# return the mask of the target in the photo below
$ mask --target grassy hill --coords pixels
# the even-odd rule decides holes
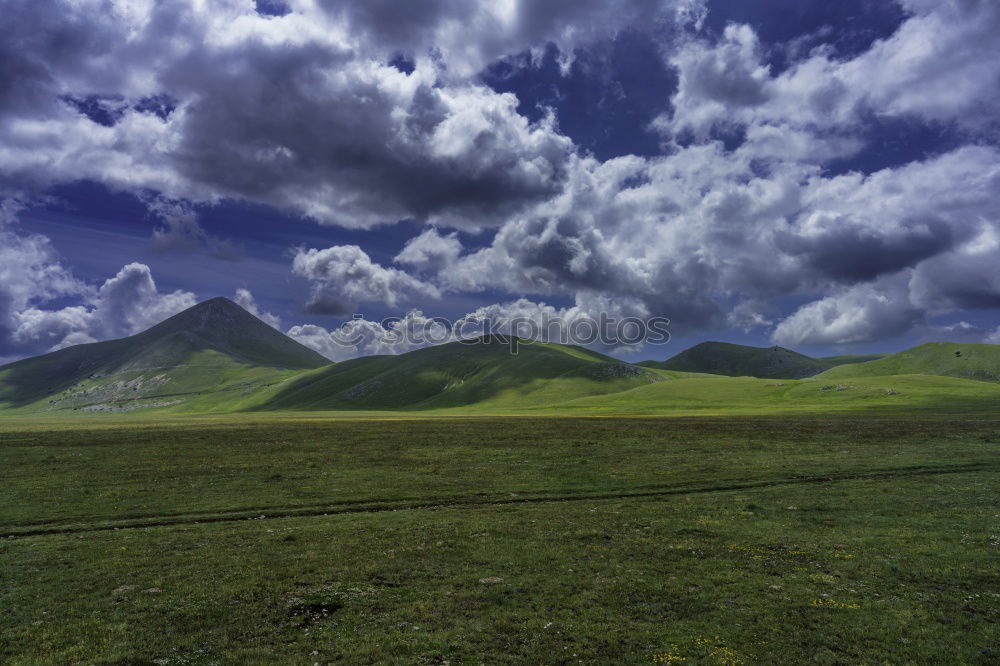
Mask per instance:
[[[644,361],[640,366],[665,370],[722,375],[735,377],[742,376],[765,378],[799,379],[813,376],[837,365],[869,361],[879,356],[834,356],[822,358],[813,358],[778,346],[763,348],[720,342],[704,342],[688,349],[665,361]]]
[[[316,368],[330,364],[323,357],[275,330],[227,299],[216,298],[184,311],[139,334],[121,339],[75,346],[0,367],[0,406],[9,408],[74,409],[117,411],[141,407],[164,407],[187,401],[191,394],[212,393],[222,400],[230,400],[287,377],[294,372]]]
[[[872,354],[868,355],[840,355],[821,357],[816,358],[829,368],[838,366],[864,363],[883,358],[887,355],[884,354]]]
[[[838,366],[824,372],[819,378],[830,379],[857,377],[914,374],[947,376],[986,381],[1000,381],[1000,345],[947,343],[925,344],[872,361],[853,365]]]
[[[820,381],[825,375],[799,380],[738,377],[634,366],[576,347],[548,344],[523,345],[518,356],[510,356],[505,343],[497,341],[471,346],[455,343],[415,351],[404,355],[360,358],[304,374],[281,385],[253,409],[298,411],[303,410],[374,416],[385,410],[447,414],[524,414],[609,416],[695,415],[875,412],[894,413],[987,413],[1000,402],[1000,387],[958,377],[906,375],[871,375],[843,381]]]
[[[521,413],[541,413],[555,415],[622,416],[698,416],[808,414],[829,416],[850,413],[981,415],[990,417],[1000,403],[1000,385],[952,377],[911,375],[877,376],[849,378],[827,383],[816,378],[801,380],[771,380],[748,377],[730,377],[706,375],[690,375],[685,377],[600,396],[584,397],[523,409]]]
[[[545,404],[579,397],[607,394],[661,381],[663,377],[656,373],[580,347],[547,343],[520,343],[517,354],[511,354],[508,340],[499,336],[486,336],[475,343],[457,342],[418,350],[396,356],[374,356],[355,359],[307,374],[289,383],[261,406],[267,409],[350,410],[411,409],[419,410],[477,405],[487,406]]]

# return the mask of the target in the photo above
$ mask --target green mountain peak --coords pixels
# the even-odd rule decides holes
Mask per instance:
[[[169,400],[185,400],[185,395],[217,389],[249,373],[254,376],[250,383],[288,371],[313,369],[330,364],[326,359],[276,330],[228,299],[216,298],[198,304],[159,323],[147,330],[125,338],[69,347],[0,367],[0,405],[23,407],[36,403],[54,408],[89,408],[95,405],[116,405],[122,402],[170,396]]]

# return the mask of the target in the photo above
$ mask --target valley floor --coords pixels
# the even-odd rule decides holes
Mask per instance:
[[[148,422],[135,419],[3,420],[0,429],[0,662],[13,664],[446,663],[678,663],[695,664],[988,663],[999,658],[1000,423],[982,420],[843,417],[646,419],[506,418],[361,419],[248,415]]]

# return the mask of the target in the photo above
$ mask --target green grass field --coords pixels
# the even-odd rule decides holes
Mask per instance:
[[[403,664],[594,663],[776,664],[993,663],[1000,657],[1000,520],[1000,425],[982,411],[977,420],[938,413],[934,419],[870,411],[865,415],[680,418],[445,417],[335,418],[320,414],[258,414],[142,420],[125,415],[73,419],[4,418],[0,427],[0,663],[20,664],[399,663]]]

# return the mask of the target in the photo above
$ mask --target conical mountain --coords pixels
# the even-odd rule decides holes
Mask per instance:
[[[142,333],[116,342],[153,343],[159,353],[183,355],[188,348],[208,348],[221,352],[242,363],[289,369],[310,369],[330,364],[325,358],[266,324],[229,299],[220,297],[203,302],[168,319]],[[162,365],[161,361],[169,362],[173,359],[157,357],[151,360]],[[177,349],[171,349],[176,342]]]
[[[317,368],[330,363],[326,359],[276,330],[228,299],[216,298],[201,303],[166,320],[141,333],[122,339],[74,346],[0,367],[0,405],[19,408],[38,402],[53,409],[102,406],[111,409],[142,398],[164,398],[170,395],[170,401],[184,400],[186,395],[214,390],[242,379],[249,386],[290,371]],[[251,377],[242,378],[252,369]]]

